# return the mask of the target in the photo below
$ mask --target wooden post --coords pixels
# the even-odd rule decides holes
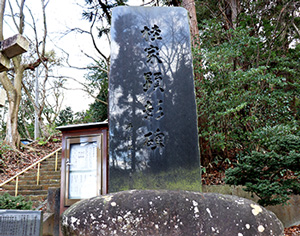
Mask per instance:
[[[5,106],[5,102],[6,98],[5,91],[4,89],[0,89],[0,107],[4,107]],[[1,65],[1,61],[0,63]]]
[[[58,152],[56,152],[55,163],[55,171],[57,171],[58,161]]]
[[[40,175],[40,163],[38,163],[37,177],[37,185],[39,185]]]
[[[18,194],[18,187],[19,177],[16,178],[15,192],[15,198]]]

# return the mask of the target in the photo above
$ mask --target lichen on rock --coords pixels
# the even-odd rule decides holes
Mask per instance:
[[[62,218],[62,230],[64,234],[69,236],[76,235],[87,235],[91,236],[102,235],[137,235],[141,236],[146,235],[161,235],[210,236],[218,235],[223,236],[251,236],[255,235],[260,236],[284,236],[283,227],[281,223],[273,213],[260,206],[252,201],[234,196],[211,193],[205,193],[182,191],[156,190],[131,190],[83,200],[72,206],[63,213]]]

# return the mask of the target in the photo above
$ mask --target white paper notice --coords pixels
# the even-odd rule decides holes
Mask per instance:
[[[97,195],[97,169],[96,171],[97,165],[97,142],[85,142],[87,143],[73,144],[70,145],[70,152],[69,187],[69,199],[81,199],[93,197]]]

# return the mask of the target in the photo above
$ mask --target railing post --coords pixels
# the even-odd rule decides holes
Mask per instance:
[[[37,177],[37,185],[39,185],[40,171],[40,163],[38,163]]]
[[[58,152],[56,152],[55,165],[55,171],[57,171],[58,161]]]
[[[17,175],[16,180],[15,193],[15,198],[17,196],[18,192],[18,184],[19,178]]]

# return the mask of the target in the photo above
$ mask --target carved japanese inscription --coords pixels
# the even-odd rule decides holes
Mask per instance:
[[[109,161],[109,188],[109,192],[139,188],[200,190],[200,176],[197,123],[189,29],[186,10],[181,8],[117,7],[113,11],[111,34],[112,41],[109,92]],[[188,189],[184,185],[185,181],[191,182]]]

